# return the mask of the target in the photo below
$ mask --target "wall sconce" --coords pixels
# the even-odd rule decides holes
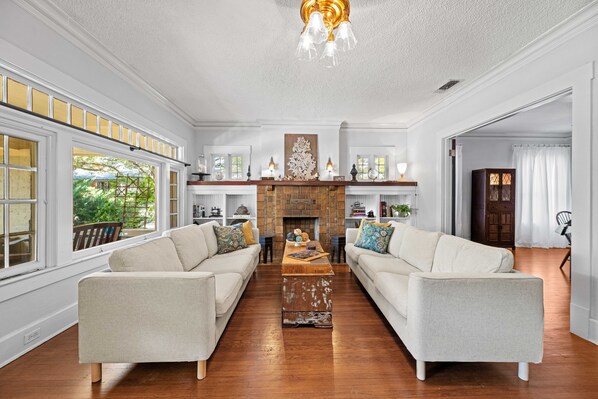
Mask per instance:
[[[329,157],[325,167],[325,168],[328,172],[330,176],[333,172],[334,166],[331,160],[331,157]]]
[[[271,175],[275,174],[274,173],[275,168],[276,170],[276,165],[274,161],[272,155],[270,161],[268,165],[268,169],[270,170]]]
[[[397,163],[397,168],[400,175],[400,177],[399,181],[403,181],[405,180],[404,176],[407,169],[407,163]]]

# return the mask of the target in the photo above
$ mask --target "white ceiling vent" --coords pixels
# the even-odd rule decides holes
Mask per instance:
[[[454,86],[462,81],[462,80],[451,79],[436,90],[435,93],[443,93],[447,91]]]

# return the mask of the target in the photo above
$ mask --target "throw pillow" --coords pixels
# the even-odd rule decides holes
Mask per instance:
[[[218,248],[217,253],[219,254],[223,254],[246,248],[247,248],[247,244],[242,229],[237,227],[231,226],[213,226],[214,231],[217,239],[217,244]]]
[[[242,228],[246,242],[247,245],[253,245],[258,244],[255,240],[253,234],[252,227],[253,229],[252,223],[251,221],[247,221],[242,224]]]
[[[362,227],[362,231],[354,245],[357,247],[374,251],[383,254],[387,252],[387,248],[394,229],[394,227],[386,226],[381,226],[378,222],[377,224],[371,223],[365,223]]]
[[[366,219],[362,219],[359,227],[357,236],[356,241],[358,241],[362,232],[364,225],[368,224],[372,224],[383,227],[390,227],[390,222],[386,223],[381,223],[377,222],[374,220]]]

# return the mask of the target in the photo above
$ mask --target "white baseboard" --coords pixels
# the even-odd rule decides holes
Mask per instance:
[[[54,337],[77,323],[78,319],[78,304],[75,303],[43,319],[37,321],[15,332],[0,338],[0,368],[1,368]],[[24,344],[24,335],[38,328],[40,329],[40,337],[28,344]]]
[[[590,313],[590,309],[579,306],[575,304],[571,303],[570,306],[570,330],[573,334],[577,335],[582,338],[588,340],[590,339],[589,332]]]
[[[598,345],[598,320],[594,319],[590,319],[589,328],[589,341],[593,342],[594,344]]]

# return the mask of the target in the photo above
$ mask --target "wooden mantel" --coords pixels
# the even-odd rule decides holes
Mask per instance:
[[[252,180],[250,181],[187,181],[188,186],[214,185],[212,186],[223,185],[246,185],[269,186],[277,185],[286,186],[417,186],[417,181],[390,181],[368,182],[335,181],[303,181],[281,180]]]

